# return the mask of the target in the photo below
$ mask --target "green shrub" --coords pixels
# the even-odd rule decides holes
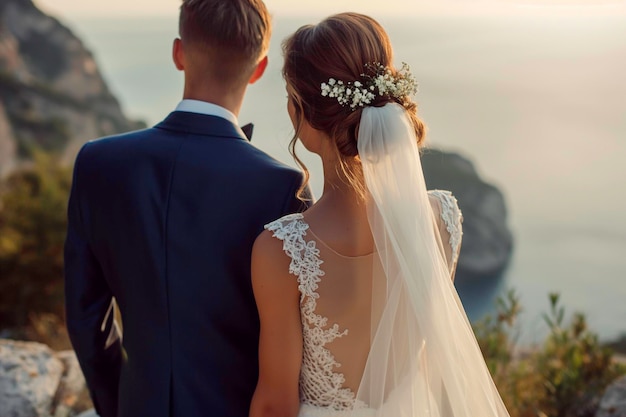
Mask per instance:
[[[607,386],[620,375],[626,374],[626,368],[614,361],[612,350],[600,344],[597,335],[588,329],[585,316],[579,313],[575,314],[569,323],[565,325],[565,310],[559,303],[559,294],[550,294],[550,311],[543,317],[550,331],[544,343],[526,352],[517,352],[516,347],[517,331],[516,322],[521,311],[518,296],[512,291],[497,301],[497,316],[489,316],[475,324],[475,332],[487,364],[512,417],[581,417],[594,415],[602,394]]]
[[[62,317],[63,313],[63,248],[66,230],[66,211],[71,179],[71,169],[62,166],[50,156],[38,153],[32,166],[14,173],[4,181],[0,194],[0,329],[23,327],[27,324],[31,313],[52,313]]]
[[[575,313],[569,325],[564,326],[564,309],[559,304],[559,294],[550,294],[550,313],[543,316],[550,329],[550,333],[542,348],[538,353],[536,358],[538,369],[543,377],[546,401],[543,406],[543,410],[547,415],[560,417],[580,415],[587,409],[594,412],[587,415],[593,415],[598,402],[606,386],[625,371],[623,367],[613,363],[613,353],[611,349],[603,346],[599,343],[597,335],[588,329],[585,316],[579,313]]]

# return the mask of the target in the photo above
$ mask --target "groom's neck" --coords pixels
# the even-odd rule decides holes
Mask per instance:
[[[202,101],[218,105],[225,108],[238,116],[241,108],[246,90],[246,85],[237,87],[233,87],[204,83],[200,85],[194,83],[186,82],[183,97],[183,99],[190,99]]]

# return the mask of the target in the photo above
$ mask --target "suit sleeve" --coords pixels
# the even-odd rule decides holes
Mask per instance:
[[[119,378],[122,361],[121,344],[119,340],[107,347],[107,338],[114,325],[114,315],[109,312],[113,297],[89,242],[83,222],[81,194],[81,164],[87,145],[79,153],[75,164],[73,181],[68,208],[68,222],[65,249],[65,297],[67,326],[69,335],[85,377],[96,410],[101,417],[117,417],[117,409]]]

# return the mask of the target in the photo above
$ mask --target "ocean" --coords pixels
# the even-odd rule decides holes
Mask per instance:
[[[496,281],[458,283],[459,292],[472,320],[491,310],[494,297],[514,288],[523,303],[519,338],[528,343],[538,342],[547,329],[540,314],[548,309],[548,292],[559,292],[567,313],[584,312],[591,326],[605,341],[626,333],[626,53],[626,18],[622,17],[446,17],[379,19],[391,35],[397,63],[408,62],[420,84],[419,101],[421,115],[428,125],[430,146],[460,153],[472,161],[484,179],[498,186],[505,195],[515,242],[513,258],[503,276]],[[171,111],[182,96],[182,75],[175,70],[170,57],[171,44],[176,34],[176,17],[166,18],[64,20],[92,50],[109,85],[128,115],[155,124]],[[308,20],[275,17],[269,68],[261,81],[250,87],[240,117],[240,123],[255,122],[254,144],[285,162],[293,164],[286,148],[293,132],[286,111],[286,95],[281,75],[281,40]],[[319,197],[322,181],[319,159],[300,151],[312,172],[312,188]]]

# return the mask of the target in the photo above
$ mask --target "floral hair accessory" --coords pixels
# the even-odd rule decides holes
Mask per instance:
[[[341,106],[349,105],[352,110],[356,110],[357,107],[363,107],[370,104],[375,99],[376,95],[393,97],[399,100],[404,101],[406,97],[417,93],[418,86],[417,82],[411,73],[408,64],[403,62],[400,70],[395,74],[388,68],[379,63],[367,64],[365,66],[373,75],[360,74],[364,81],[346,82],[330,78],[327,83],[321,83],[321,96],[335,98]]]

